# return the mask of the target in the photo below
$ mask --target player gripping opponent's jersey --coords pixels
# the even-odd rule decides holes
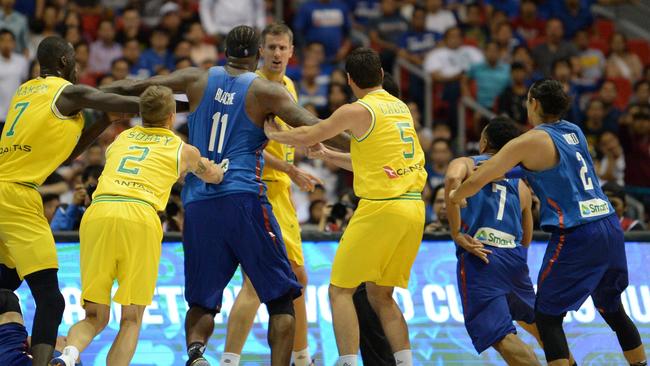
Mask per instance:
[[[527,264],[527,249],[532,237],[531,194],[526,185],[517,178],[496,181],[484,187],[474,196],[467,199],[467,206],[461,209],[447,199],[447,211],[452,237],[457,245],[457,279],[463,307],[465,326],[477,352],[480,353],[493,346],[510,365],[514,359],[530,365],[540,365],[533,351],[516,336],[513,320],[519,321],[527,330],[534,329],[534,311],[535,295]],[[450,163],[445,178],[446,192],[456,188],[469,176],[476,167],[486,161],[511,139],[519,136],[519,126],[505,118],[498,117],[489,122],[481,134],[480,149],[483,155],[466,158],[457,158]]]
[[[478,192],[482,186],[499,177],[518,164],[525,168],[525,175],[541,202],[541,227],[552,233],[539,274],[535,308],[537,325],[543,344],[547,361],[556,365],[569,365],[569,349],[561,323],[567,311],[578,310],[590,295],[595,306],[616,335],[627,360],[632,365],[646,365],[646,356],[638,330],[623,309],[621,295],[629,283],[623,231],[612,207],[599,185],[585,137],[579,127],[561,118],[571,101],[558,81],[545,79],[535,82],[529,90],[527,101],[528,119],[536,128],[511,141],[482,166],[451,195],[452,201],[457,202]]]
[[[111,292],[115,279],[119,285],[112,299],[122,306],[119,335],[107,356],[107,364],[128,364],[135,350],[143,312],[153,299],[161,252],[162,224],[156,212],[164,210],[173,184],[187,171],[191,171],[202,180],[213,184],[221,181],[223,174],[219,167],[200,156],[199,151],[193,146],[186,144],[170,130],[175,118],[175,103],[171,89],[153,85],[141,95],[141,113],[144,126],[137,126],[122,132],[108,148],[106,154],[106,164],[98,183],[91,205],[83,216],[80,228],[81,296],[86,314],[86,318],[72,327],[68,335],[68,344],[61,357],[53,359],[50,365],[71,366],[79,354],[104,327],[110,316]]]

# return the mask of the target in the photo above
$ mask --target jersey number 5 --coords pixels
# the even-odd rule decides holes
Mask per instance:
[[[18,112],[17,116],[15,118],[6,134],[6,137],[10,137],[14,135],[15,134],[14,129],[17,123],[21,116],[22,115],[29,104],[29,102],[20,102],[22,103],[17,103],[14,108],[15,109],[20,109]]]
[[[129,150],[140,150],[140,156],[127,156],[122,159],[117,170],[118,172],[135,175],[139,174],[139,167],[129,168],[126,167],[126,163],[130,160],[136,162],[140,162],[144,160],[148,155],[150,150],[148,147],[134,146],[129,146]]]
[[[405,135],[405,130],[411,126],[408,122],[397,122],[396,125],[400,132],[400,137],[402,141],[408,144],[410,144],[410,151],[404,151],[403,154],[404,158],[408,159],[412,159],[414,157],[415,149],[415,142],[413,137]]]

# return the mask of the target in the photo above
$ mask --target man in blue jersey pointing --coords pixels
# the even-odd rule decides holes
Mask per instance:
[[[292,126],[318,123],[317,118],[296,104],[282,85],[259,78],[254,72],[259,59],[260,38],[253,28],[239,25],[231,30],[225,39],[227,60],[226,67],[212,67],[207,71],[196,68],[183,69],[166,76],[158,76],[144,81],[119,81],[106,88],[120,94],[137,94],[150,85],[162,85],[172,88],[175,92],[187,94],[190,110],[188,118],[189,142],[200,150],[201,155],[222,165],[226,171],[221,185],[205,184],[192,174],[187,176],[182,196],[185,207],[184,243],[185,265],[185,296],[189,306],[185,325],[188,350],[188,366],[208,366],[203,353],[214,328],[214,316],[220,310],[223,292],[240,263],[262,302],[266,304],[269,314],[268,340],[271,350],[271,365],[285,365],[290,364],[295,322],[292,300],[300,294],[301,288],[290,266],[279,227],[266,196],[266,188],[261,179],[263,164],[263,150],[267,142],[263,128],[265,120],[277,116]],[[349,150],[349,140],[343,136],[337,136],[329,142],[337,148]],[[222,356],[222,363],[238,365],[239,355]]]
[[[629,284],[623,231],[612,207],[599,185],[584,135],[578,126],[561,119],[571,101],[558,81],[545,79],[532,84],[528,94],[527,103],[528,120],[537,127],[512,140],[490,159],[483,164],[457,189],[449,193],[451,201],[457,204],[479,192],[483,186],[501,177],[513,167],[520,165],[526,178],[541,201],[541,229],[552,233],[539,275],[535,311],[535,316],[548,364],[552,366],[569,366],[569,349],[562,325],[566,312],[578,309],[590,295],[602,317],[616,334],[626,360],[630,365],[639,366],[647,365],[646,355],[638,330],[624,310],[621,301],[621,294]]]

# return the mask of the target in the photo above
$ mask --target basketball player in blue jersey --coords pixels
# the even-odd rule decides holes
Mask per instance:
[[[630,365],[640,366],[647,365],[646,355],[638,330],[624,310],[620,296],[629,283],[623,231],[612,207],[599,186],[584,134],[576,125],[561,119],[571,101],[558,81],[545,79],[532,84],[527,99],[528,120],[537,127],[507,143],[501,150],[483,164],[458,188],[450,193],[450,200],[457,204],[466,198],[477,194],[483,186],[501,177],[518,164],[541,202],[541,225],[543,230],[551,232],[551,236],[539,275],[535,311],[535,318],[549,366],[569,366],[569,347],[561,324],[567,311],[578,310],[589,296],[605,321],[616,334],[625,358]]]
[[[527,248],[532,238],[533,226],[531,192],[521,179],[503,179],[485,186],[474,196],[467,199],[467,206],[462,209],[447,198],[447,212],[452,237],[457,245],[457,275],[464,313],[466,328],[478,354],[493,346],[510,365],[540,365],[533,351],[518,337],[512,320],[517,320],[522,327],[537,336],[534,320],[534,310],[535,294],[527,266]],[[506,118],[497,117],[486,126],[481,134],[479,156],[457,158],[450,163],[445,178],[445,191],[449,192],[456,188],[471,174],[475,167],[488,159],[508,142],[520,134],[518,127]]]
[[[269,314],[268,340],[271,350],[271,364],[285,366],[290,363],[294,332],[294,319],[293,298],[299,296],[301,290],[289,263],[280,230],[266,197],[261,175],[263,167],[263,150],[267,142],[263,129],[264,121],[275,116],[293,126],[316,123],[320,121],[307,111],[297,106],[283,86],[258,77],[255,73],[259,57],[260,36],[250,26],[237,26],[226,37],[227,66],[213,67],[207,71],[196,68],[183,69],[166,76],[160,76],[141,81],[119,81],[106,88],[119,94],[137,94],[150,85],[165,85],[177,92],[187,94],[191,113],[188,117],[190,143],[199,148],[202,155],[222,165],[225,171],[224,179],[220,185],[205,184],[192,174],[187,176],[182,196],[185,208],[184,243],[185,265],[185,296],[189,306],[185,324],[188,349],[188,366],[208,366],[203,354],[207,342],[213,331],[215,314],[220,310],[223,292],[240,263],[251,282],[261,302],[266,304]],[[337,148],[349,150],[349,139],[338,135],[330,143]],[[236,360],[221,360],[235,364]]]

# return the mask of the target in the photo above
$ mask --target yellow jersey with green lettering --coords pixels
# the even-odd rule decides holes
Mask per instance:
[[[375,200],[382,200],[399,198],[404,199],[420,199],[426,180],[427,175],[424,168],[425,158],[416,133],[410,112],[406,104],[382,89],[371,92],[356,102],[366,108],[372,116],[372,125],[363,136],[356,136],[352,139],[350,148],[354,179],[354,193],[361,198]]]
[[[150,204],[158,211],[164,210],[168,201],[171,189],[180,176],[181,152],[183,144],[182,140],[170,130],[165,128],[152,128],[137,126],[122,132],[108,148],[106,154],[106,163],[103,171],[99,179],[98,186],[93,196],[93,202],[112,201],[143,201]]]
[[[37,187],[68,158],[79,139],[84,123],[81,113],[71,116],[63,116],[58,110],[55,103],[63,89],[72,84],[63,78],[51,76],[44,78],[39,77],[28,81],[19,87],[12,98],[0,140],[0,181],[19,183]]]
[[[290,164],[294,163],[295,148],[292,146],[281,144],[276,141],[270,140],[264,150],[268,152],[272,155]],[[262,177],[262,181],[273,182],[280,182],[289,186],[291,183],[289,176],[284,172],[274,169],[267,165],[264,166]],[[296,102],[298,101],[298,96],[293,81],[285,75],[283,78],[283,84],[287,90]],[[284,128],[288,128],[285,122],[276,116],[275,121]],[[255,72],[261,77],[268,80],[267,76],[260,69]]]

